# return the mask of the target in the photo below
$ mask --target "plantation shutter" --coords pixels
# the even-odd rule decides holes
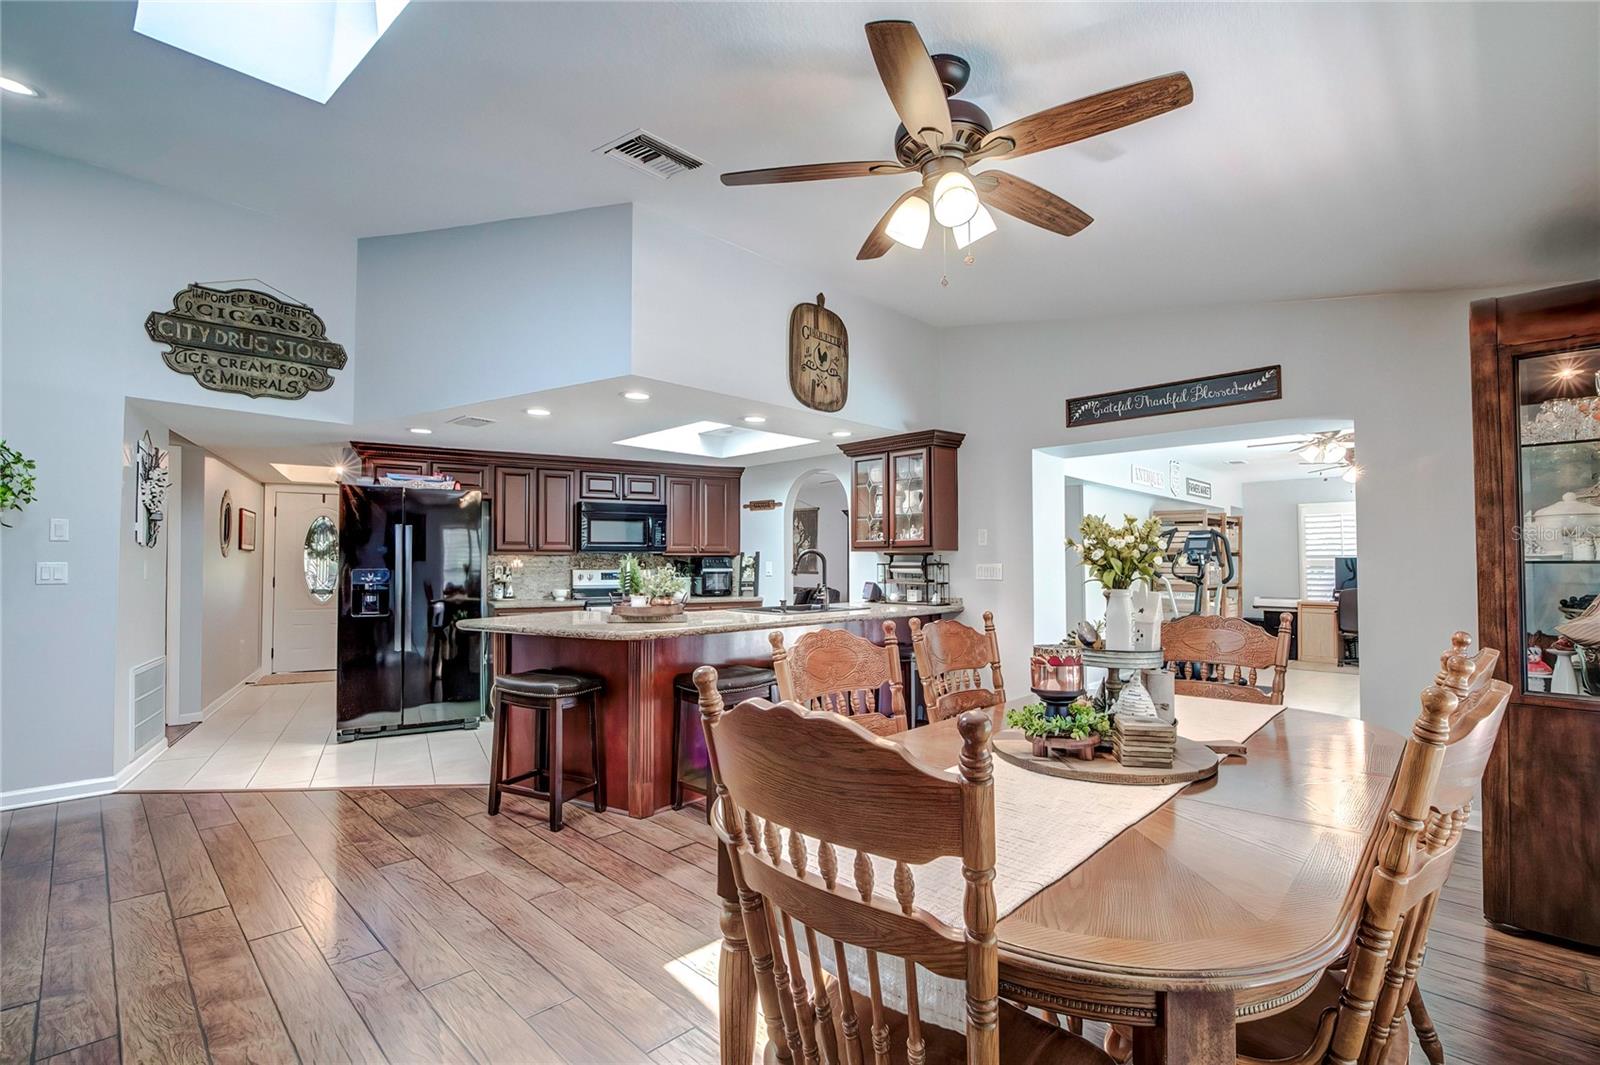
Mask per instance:
[[[1301,595],[1302,599],[1328,601],[1334,599],[1336,557],[1357,556],[1356,510],[1354,501],[1299,504]]]

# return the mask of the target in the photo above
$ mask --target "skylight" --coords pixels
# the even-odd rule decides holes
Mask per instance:
[[[410,0],[233,0],[138,0],[134,31],[312,100],[326,104],[406,6]]]
[[[713,421],[700,421],[616,441],[616,445],[713,458],[730,458],[814,443],[813,439],[733,426]]]

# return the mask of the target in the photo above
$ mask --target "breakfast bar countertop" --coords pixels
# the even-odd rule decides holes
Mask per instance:
[[[752,609],[703,610],[686,612],[683,619],[671,622],[613,622],[607,612],[576,610],[560,611],[542,610],[455,622],[461,629],[516,636],[535,636],[616,641],[646,641],[666,638],[764,630],[783,627],[934,616],[960,613],[963,608],[960,599],[939,604],[911,603],[837,603],[824,610],[802,610],[789,613],[767,613]]]

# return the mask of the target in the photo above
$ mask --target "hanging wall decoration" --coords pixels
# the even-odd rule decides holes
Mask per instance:
[[[170,472],[167,452],[155,446],[147,430],[138,442],[134,458],[135,486],[135,513],[134,534],[136,544],[152,548],[156,546],[165,516],[165,501],[170,482]]]
[[[191,376],[205,388],[258,398],[268,396],[292,401],[332,386],[332,371],[344,369],[348,358],[343,346],[327,339],[324,321],[309,307],[251,289],[214,289],[195,283],[174,295],[171,312],[152,312],[144,326],[150,339],[169,346],[162,358],[173,371]]]
[[[789,322],[788,366],[791,390],[797,399],[807,407],[824,412],[835,412],[843,408],[847,400],[849,355],[847,330],[839,316],[825,308],[825,296],[819,292],[815,303],[800,303],[792,309]]]
[[[238,547],[243,552],[254,552],[257,548],[257,515],[254,511],[241,507],[238,511]]]
[[[219,513],[219,545],[222,556],[226,556],[230,553],[232,540],[234,515],[231,491],[225,489],[221,498]]]
[[[1067,399],[1066,422],[1068,428],[1279,399],[1283,397],[1281,365],[1189,379],[1165,384]]]

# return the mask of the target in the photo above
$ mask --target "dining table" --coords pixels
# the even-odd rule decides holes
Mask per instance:
[[[1001,997],[1059,1015],[1104,1021],[1130,1030],[1135,1065],[1233,1065],[1236,1025],[1290,1008],[1311,990],[1354,938],[1404,737],[1366,721],[1299,709],[1178,696],[1180,735],[1186,720],[1208,720],[1218,752],[1228,752],[1213,777],[1189,783],[1026,898],[997,922]],[[720,1035],[723,1064],[750,1062],[755,1040],[755,982],[726,854],[718,857],[723,939],[719,965]],[[961,746],[954,719],[890,736],[933,770],[953,766]],[[1052,842],[1047,833],[1026,854],[1051,869]],[[1063,840],[1076,832],[1069,816],[1058,824]],[[1230,714],[1243,724],[1227,736]],[[997,865],[997,893],[1007,871]]]

